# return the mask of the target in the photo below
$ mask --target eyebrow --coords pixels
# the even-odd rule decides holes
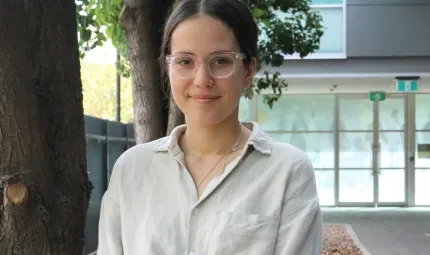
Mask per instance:
[[[232,52],[236,52],[233,50],[219,50],[212,52],[208,55],[212,55],[220,53]],[[192,55],[194,56],[195,54],[191,52],[185,51],[180,51],[173,54],[185,54]]]

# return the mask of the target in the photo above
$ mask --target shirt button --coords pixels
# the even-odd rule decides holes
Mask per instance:
[[[197,208],[194,209],[194,214],[197,214],[195,215],[199,214],[200,210]],[[191,252],[190,255],[192,255]],[[193,252],[193,254],[194,254],[194,253]]]

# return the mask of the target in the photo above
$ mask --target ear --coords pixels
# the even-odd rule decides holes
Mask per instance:
[[[254,78],[256,72],[257,66],[257,62],[255,57],[253,57],[250,62],[249,65],[245,66],[247,67],[245,75],[245,81],[244,88],[249,88],[252,86],[252,82]]]

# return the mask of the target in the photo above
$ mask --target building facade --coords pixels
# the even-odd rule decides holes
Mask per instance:
[[[263,103],[262,96],[256,96],[251,100],[241,100],[240,114],[242,119],[258,121],[266,132],[276,140],[290,143],[302,149],[308,154],[314,165],[321,204],[327,206],[430,206],[430,36],[430,0],[313,0],[313,8],[319,10],[324,20],[325,33],[321,41],[319,51],[303,59],[295,55],[286,57],[281,68],[267,68],[272,71],[279,71],[290,85],[281,98],[271,110]]]

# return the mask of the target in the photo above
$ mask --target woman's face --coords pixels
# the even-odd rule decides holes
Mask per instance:
[[[255,65],[246,66],[241,58],[237,58],[237,53],[241,53],[233,32],[219,20],[205,15],[200,15],[194,18],[184,21],[178,25],[171,35],[171,61],[169,69],[169,75],[173,97],[175,101],[186,117],[188,123],[192,122],[201,125],[213,125],[223,121],[237,119],[238,113],[238,107],[242,89],[250,87],[255,70]],[[212,77],[214,75],[222,78]],[[218,55],[225,52],[229,53]]]

